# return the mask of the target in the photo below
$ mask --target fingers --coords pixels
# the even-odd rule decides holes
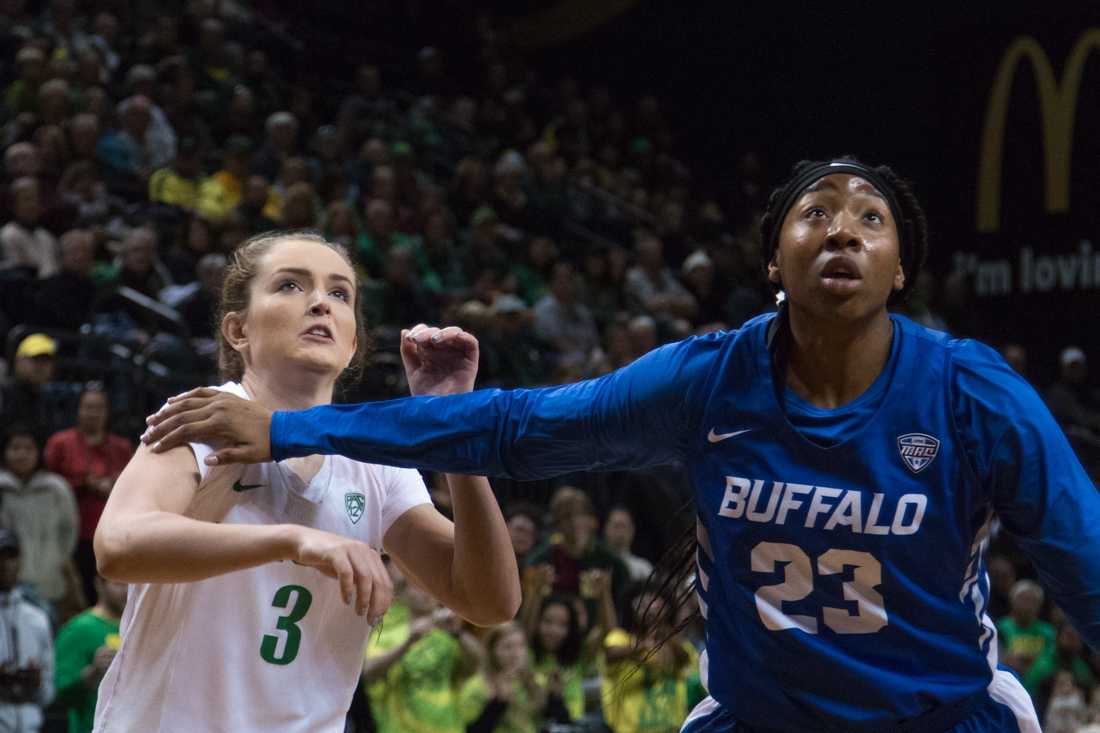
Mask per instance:
[[[257,447],[249,445],[239,445],[234,447],[222,449],[208,455],[204,460],[205,465],[212,466],[245,463],[257,463],[264,462],[265,458]]]
[[[206,405],[201,407],[168,417],[155,425],[150,425],[141,437],[142,442],[148,445],[155,444],[174,432],[185,426],[190,424],[209,420],[213,414],[212,406]]]
[[[346,555],[339,554],[331,560],[331,567],[337,578],[340,585],[342,599],[344,603],[350,605],[356,588],[355,574],[353,566]]]
[[[167,401],[169,405],[185,399],[200,397],[205,398],[211,398],[223,393],[222,391],[209,387],[200,387],[175,396],[169,397]]]
[[[367,615],[372,625],[377,625],[393,601],[393,588],[392,581],[379,555],[372,551],[368,559],[373,569],[374,582]]]

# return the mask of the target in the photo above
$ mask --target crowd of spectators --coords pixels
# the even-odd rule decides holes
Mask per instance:
[[[461,324],[482,342],[478,386],[539,386],[598,376],[625,365],[663,342],[738,325],[773,303],[761,276],[754,224],[763,204],[764,172],[758,154],[743,155],[733,205],[706,195],[676,155],[675,135],[656,97],[618,98],[604,85],[548,80],[485,37],[478,79],[457,79],[440,49],[424,47],[387,82],[388,69],[368,63],[323,80],[304,74],[309,58],[265,35],[263,19],[237,4],[198,0],[182,8],[55,0],[34,8],[16,0],[0,10],[2,69],[0,227],[0,425],[4,426],[0,505],[0,729],[89,731],[97,686],[115,651],[126,588],[97,577],[91,538],[114,481],[131,455],[142,418],[172,392],[215,381],[213,324],[226,259],[246,237],[274,228],[314,228],[346,246],[362,275],[361,298],[376,344],[374,364],[343,398],[372,400],[406,391],[395,343],[400,329],[419,322]],[[524,604],[515,622],[479,635],[393,571],[398,598],[365,652],[363,688],[349,715],[349,731],[516,731],[555,730],[674,731],[703,694],[696,669],[702,634],[678,592],[645,582],[691,519],[682,471],[673,469],[572,475],[553,482],[494,481],[523,572]],[[1076,732],[1100,716],[1099,662],[1028,577],[1030,569],[1010,539],[996,536],[989,564],[1004,661],[1020,671],[1053,731]],[[1083,351],[1068,346],[1048,395],[1052,410],[1084,453],[1100,444],[1100,395],[1090,387]],[[922,322],[970,335],[964,315],[930,302],[920,287],[908,313]],[[450,503],[445,482],[428,476],[434,502],[446,513]],[[1026,351],[1006,344],[1005,357],[1026,375]]]

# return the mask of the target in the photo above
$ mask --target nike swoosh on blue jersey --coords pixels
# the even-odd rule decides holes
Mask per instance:
[[[744,429],[728,433],[717,433],[712,427],[707,437],[710,443],[717,443],[744,433],[755,430],[755,428]]]

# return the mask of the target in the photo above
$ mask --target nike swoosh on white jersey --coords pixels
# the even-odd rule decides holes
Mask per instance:
[[[717,433],[712,427],[707,437],[710,443],[717,443],[744,433],[746,433],[756,429],[754,428],[744,429],[728,433]]]

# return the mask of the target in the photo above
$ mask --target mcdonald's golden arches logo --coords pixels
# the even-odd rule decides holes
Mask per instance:
[[[1014,39],[1003,56],[996,73],[987,108],[981,145],[979,164],[977,206],[977,229],[981,232],[996,232],[1000,227],[1001,185],[1005,127],[1009,100],[1016,73],[1023,61],[1030,62],[1037,86],[1044,146],[1045,210],[1049,213],[1065,212],[1070,208],[1070,166],[1077,105],[1085,64],[1091,51],[1100,51],[1100,27],[1087,30],[1078,38],[1070,52],[1060,83],[1056,79],[1050,59],[1038,42],[1032,36],[1022,36]]]

